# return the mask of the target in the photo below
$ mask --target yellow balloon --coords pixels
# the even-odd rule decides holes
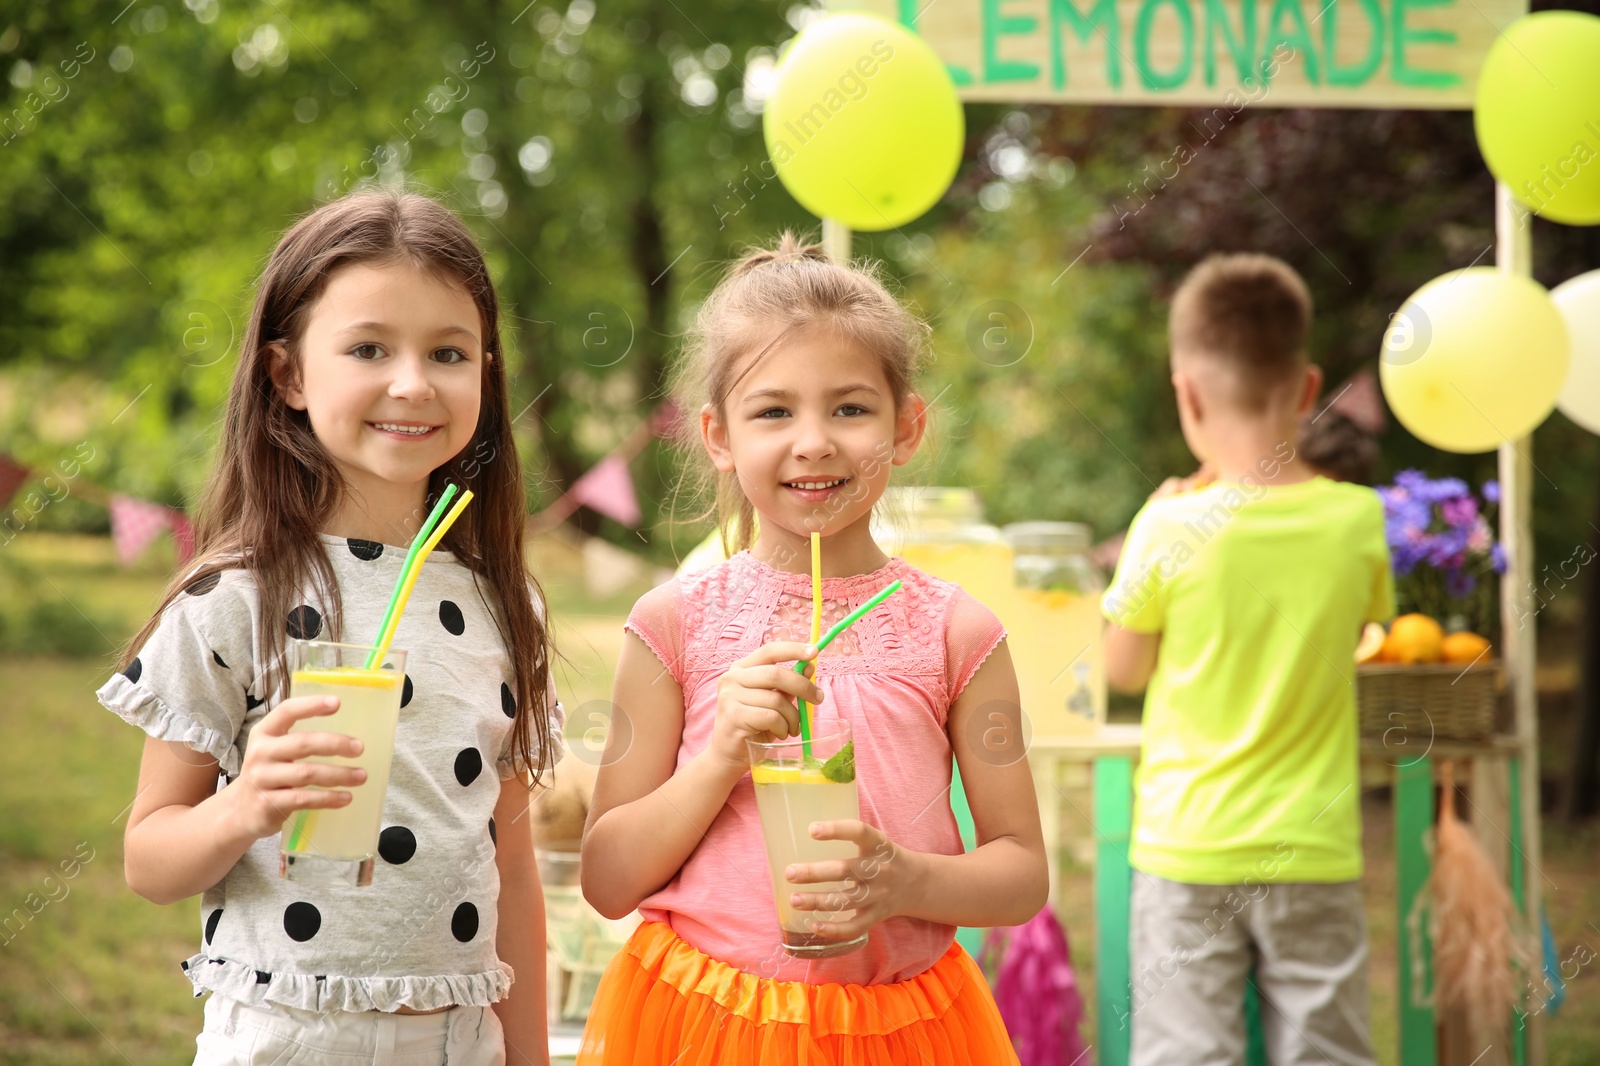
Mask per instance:
[[[1380,377],[1386,399],[1399,421],[1415,436],[1437,448],[1460,453],[1483,452],[1528,434],[1550,414],[1567,375],[1569,356],[1568,328],[1546,289],[1530,279],[1483,266],[1444,274],[1418,289],[1391,319],[1380,360]]]
[[[899,24],[866,13],[848,12],[822,17],[799,34],[778,62],[776,83],[764,106],[763,127],[766,146],[783,185],[805,209],[820,217],[836,219],[859,231],[880,231],[898,227],[920,216],[941,199],[957,172],[965,140],[962,106],[945,65],[925,41]]]

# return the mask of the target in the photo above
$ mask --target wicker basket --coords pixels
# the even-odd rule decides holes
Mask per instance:
[[[1464,667],[1459,664],[1365,664],[1357,667],[1358,704],[1361,733],[1371,736],[1393,735],[1391,730],[1402,730],[1399,736],[1482,740],[1494,733],[1500,672],[1499,663],[1483,662]]]

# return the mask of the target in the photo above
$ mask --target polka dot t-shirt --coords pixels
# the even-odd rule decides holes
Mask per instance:
[[[447,552],[435,551],[424,566],[393,641],[408,654],[396,742],[373,881],[367,888],[306,886],[279,878],[279,834],[258,840],[220,882],[202,894],[202,951],[182,964],[198,995],[210,989],[247,1002],[274,1002],[305,1009],[353,1011],[488,1005],[507,996],[513,975],[495,951],[499,881],[495,858],[497,830],[492,817],[502,782],[514,774],[510,741],[516,706],[512,669],[490,610],[468,569]],[[198,581],[177,597],[136,660],[97,692],[102,705],[157,739],[179,742],[218,761],[225,785],[238,773],[251,730],[280,698],[262,690],[262,638],[253,579],[241,569]],[[406,549],[368,541],[322,536],[341,596],[344,640],[364,644],[377,632]],[[292,638],[327,639],[325,606],[309,596],[275,624]],[[551,740],[559,746],[563,714],[552,698]]]

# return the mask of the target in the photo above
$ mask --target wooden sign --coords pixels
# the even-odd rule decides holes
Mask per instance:
[[[866,10],[897,20],[919,32],[945,61],[963,99],[1165,105],[1225,104],[1236,109],[1245,106],[1471,109],[1478,69],[1499,31],[1526,12],[1526,0],[833,0],[830,10]]]

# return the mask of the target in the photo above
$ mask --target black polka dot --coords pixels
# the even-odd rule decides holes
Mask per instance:
[[[220,582],[222,572],[218,571],[201,578],[188,586],[183,590],[188,596],[202,596],[214,590]]]
[[[453,914],[451,921],[451,930],[456,939],[463,943],[469,942],[476,936],[479,926],[479,917],[477,909],[473,904],[464,902],[457,907]]]
[[[221,907],[211,914],[207,920],[205,928],[204,937],[205,942],[208,946],[212,943],[214,935],[223,912]]]
[[[465,622],[460,608],[453,601],[445,600],[440,602],[439,611],[439,616],[441,623],[447,631],[453,635],[459,636],[463,634],[465,627]]]
[[[181,969],[186,972],[189,968],[190,963],[186,960],[181,960],[180,965]]]
[[[316,638],[322,627],[322,619],[319,613],[309,605],[302,604],[290,611],[287,620],[287,633],[290,638],[310,640]]]
[[[212,653],[213,660],[220,666],[225,669],[229,669],[228,665],[214,649]]]
[[[497,832],[495,820],[491,817],[488,822],[488,829],[492,843],[497,844]]]
[[[284,915],[284,929],[288,936],[297,942],[305,942],[314,937],[320,928],[321,916],[317,908],[310,903],[301,901],[290,904],[286,909]]]
[[[417,848],[417,841],[412,831],[404,826],[391,826],[381,832],[378,847],[379,854],[386,862],[396,865],[404,864],[413,857]]]
[[[385,547],[382,543],[352,538],[347,538],[347,545],[352,555],[363,561],[370,561],[379,558],[383,553]]]
[[[256,984],[266,984],[270,982],[272,975],[268,972],[257,970],[255,972]]]
[[[455,775],[459,783],[463,786],[468,786],[479,776],[483,768],[483,761],[480,752],[475,748],[466,748],[459,753],[455,761],[454,768]]]
[[[515,719],[517,706],[516,698],[508,684],[503,682],[501,688],[501,702],[503,713],[509,718]]]
[[[404,678],[402,698],[400,704],[402,708],[406,707],[411,701],[413,697],[413,684],[408,674]]]
[[[124,676],[131,682],[137,683],[142,673],[142,660],[136,657],[123,672]]]

